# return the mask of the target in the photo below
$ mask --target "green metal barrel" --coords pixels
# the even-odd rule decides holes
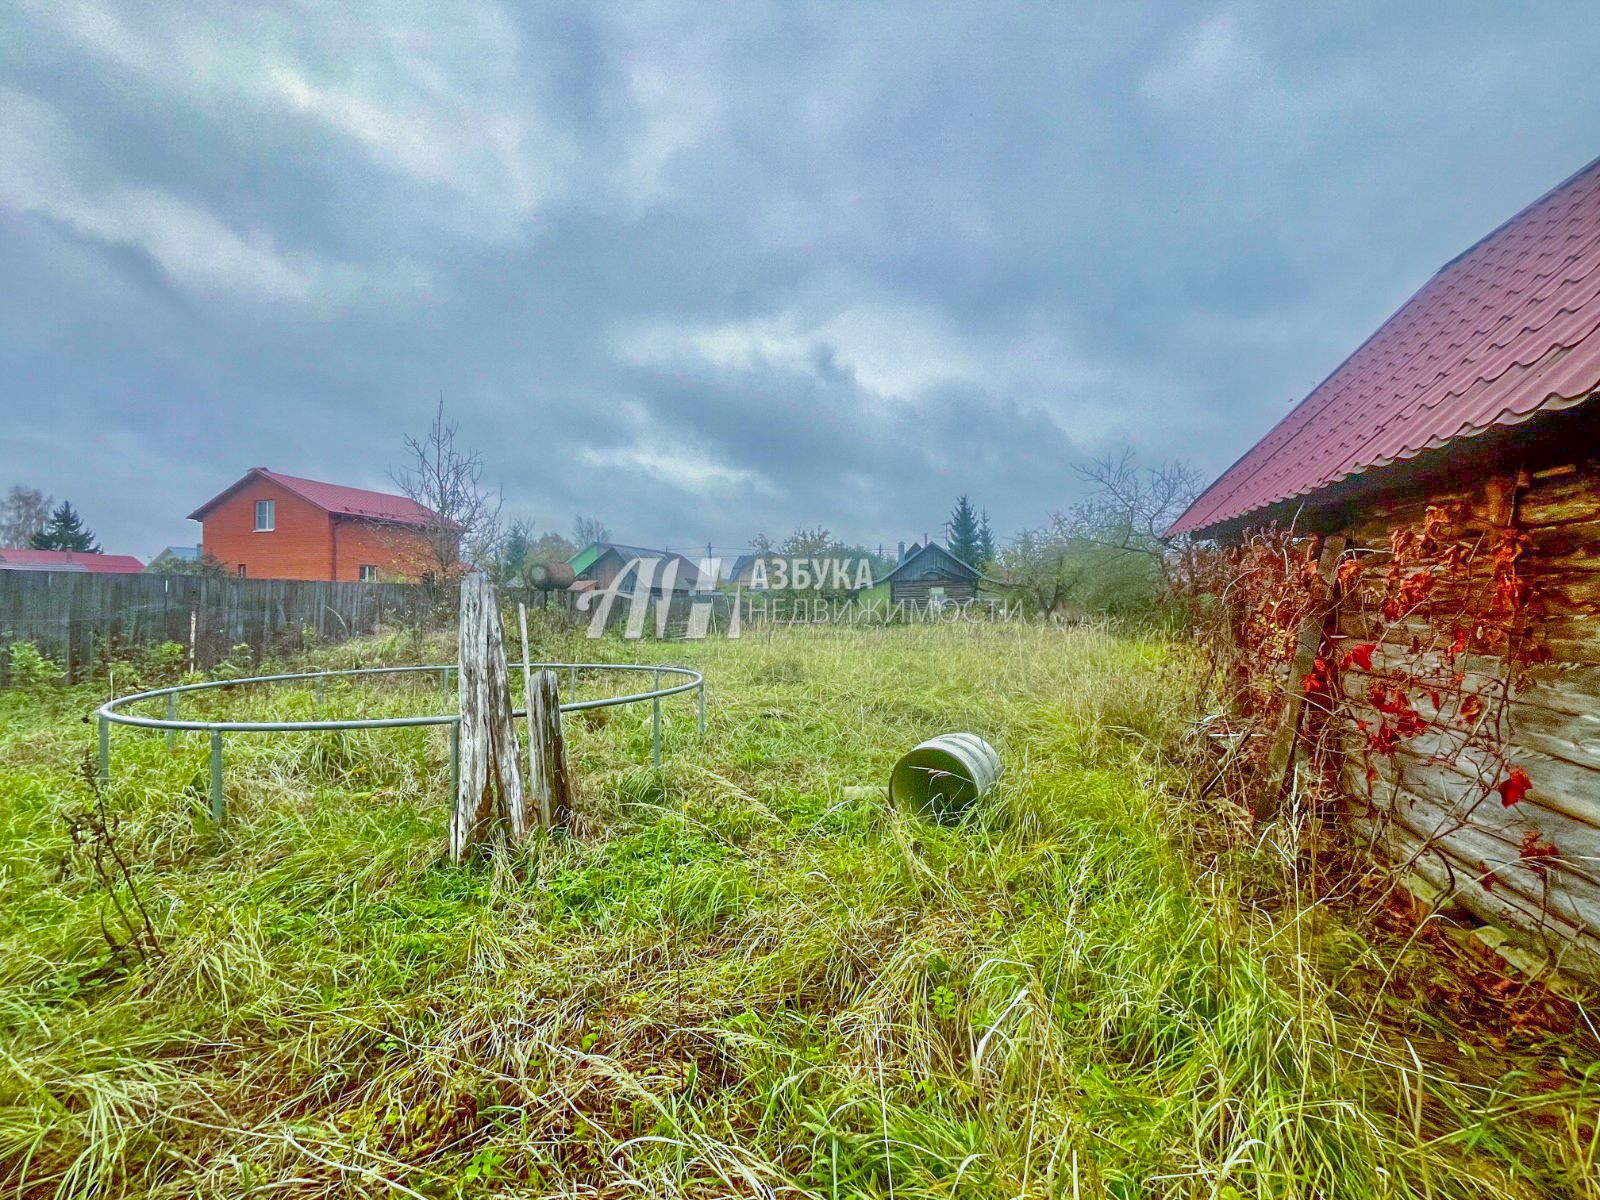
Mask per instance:
[[[957,819],[975,802],[990,790],[1000,773],[1001,765],[998,752],[977,734],[959,732],[940,735],[920,743],[898,761],[891,775],[889,790],[891,801],[943,822]]]

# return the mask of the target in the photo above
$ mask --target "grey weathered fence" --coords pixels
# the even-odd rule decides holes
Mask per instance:
[[[379,627],[426,622],[432,609],[427,591],[408,584],[239,579],[168,575],[104,575],[70,572],[0,570],[0,687],[9,684],[9,644],[28,640],[67,669],[70,680],[80,677],[107,646],[145,645],[169,640],[181,645],[193,666],[205,670],[227,656],[233,645],[248,644],[258,654],[267,647],[295,645],[309,634],[326,643],[375,632]]]

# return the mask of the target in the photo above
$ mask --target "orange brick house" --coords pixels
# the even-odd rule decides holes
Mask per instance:
[[[202,524],[202,552],[221,561],[231,575],[246,578],[353,581],[416,580],[434,559],[425,532],[434,517],[430,510],[402,496],[294,477],[258,466],[188,516]]]

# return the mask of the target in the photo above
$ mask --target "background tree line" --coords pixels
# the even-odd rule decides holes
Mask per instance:
[[[1142,467],[1130,450],[1074,468],[1087,490],[1085,499],[1000,542],[987,512],[960,494],[943,529],[949,552],[981,573],[983,590],[1020,601],[1029,611],[1058,618],[1098,615],[1134,616],[1151,611],[1170,587],[1187,546],[1184,538],[1165,543],[1161,535],[1200,492],[1201,475],[1181,460]],[[405,461],[391,475],[398,490],[429,512],[421,560],[412,565],[417,577],[448,585],[469,568],[481,568],[503,587],[526,588],[533,565],[567,561],[587,545],[611,540],[611,530],[598,516],[577,515],[569,537],[553,529],[540,530],[530,517],[506,517],[502,492],[485,484],[483,455],[462,442],[441,398],[428,430],[404,439]],[[68,500],[56,504],[39,489],[17,483],[0,500],[0,546],[100,553],[100,543]],[[758,533],[751,541],[752,552],[794,559],[843,558],[868,561],[875,582],[897,566],[894,554],[845,542],[824,526],[800,526],[780,541]],[[182,560],[163,555],[150,568],[168,573],[223,575],[223,564],[207,555]]]

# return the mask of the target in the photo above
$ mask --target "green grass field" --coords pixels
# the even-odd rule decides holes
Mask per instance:
[[[708,732],[696,735],[692,697],[669,703],[663,768],[651,770],[648,706],[568,719],[580,814],[572,834],[455,869],[443,863],[447,743],[442,731],[236,736],[228,743],[229,825],[210,826],[204,741],[118,731],[112,782],[97,801],[86,779],[94,728],[82,722],[107,685],[0,697],[0,1196],[340,1196],[1291,1197],[1595,1195],[1595,1099],[1589,1042],[1467,1028],[1441,1006],[1425,948],[1369,941],[1357,916],[1295,899],[1295,856],[1253,841],[1236,812],[1190,800],[1178,755],[1196,710],[1195,674],[1181,648],[1106,631],[1017,628],[822,630],[680,645],[604,644],[604,654],[684,662],[707,672]],[[978,731],[1002,752],[1003,784],[964,825],[940,827],[889,808],[881,787],[897,754],[927,735]],[[320,712],[425,712],[438,701],[422,684],[331,688]],[[307,717],[320,710],[309,688],[217,696],[194,712]],[[448,658],[449,649],[397,639],[321,653],[323,665]],[[92,831],[103,804],[116,854]],[[540,645],[555,658],[595,644]]]

